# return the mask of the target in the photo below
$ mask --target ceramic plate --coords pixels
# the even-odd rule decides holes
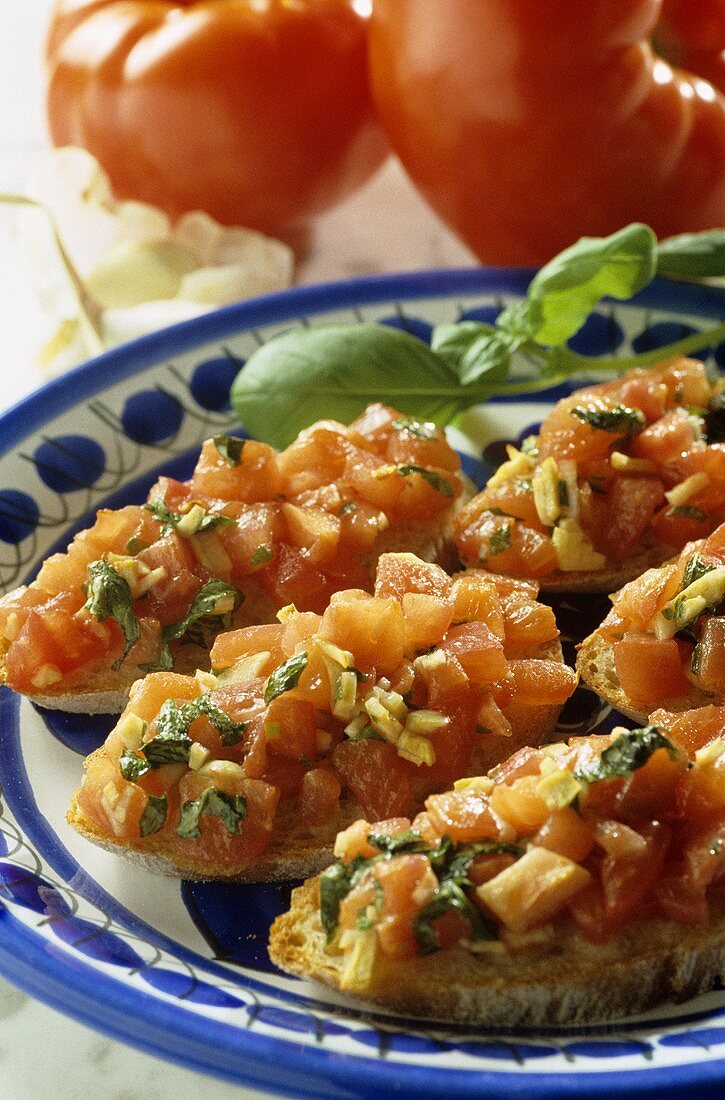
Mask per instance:
[[[722,1096],[725,1085],[725,992],[605,1027],[551,1031],[488,1031],[409,1021],[359,1006],[274,970],[266,954],[269,923],[287,904],[290,887],[193,884],[153,877],[91,846],[66,826],[64,813],[81,774],[81,756],[99,744],[113,720],[41,712],[3,688],[0,692],[0,973],[41,1000],[131,1044],[208,1073],[284,1093],[317,1097],[524,1096]],[[313,322],[372,320],[401,326],[426,339],[433,324],[467,317],[486,320],[525,291],[529,273],[462,271],[365,280],[297,290],[235,306],[118,349],[47,386],[0,419],[0,593],[31,577],[46,554],[63,548],[99,507],[141,501],[160,470],[189,477],[198,445],[206,436],[235,429],[228,391],[240,360],[281,330]],[[632,304],[603,307],[574,340],[578,350],[590,354],[657,346],[725,315],[723,291],[655,283]],[[466,417],[466,438],[456,435],[468,472],[483,478],[500,457],[503,440],[516,439],[540,421],[557,392],[532,401],[494,402]],[[581,691],[562,716],[563,733],[611,725],[614,716],[590,693]],[[588,600],[587,615],[571,601],[560,604],[560,624],[569,639],[583,635],[600,613]],[[724,365],[724,345],[709,354]]]

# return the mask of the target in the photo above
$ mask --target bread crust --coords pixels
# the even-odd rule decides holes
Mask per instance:
[[[407,1016],[488,1027],[545,1027],[590,1024],[637,1014],[668,1000],[679,1002],[705,992],[725,978],[725,902],[721,898],[713,907],[713,919],[707,927],[686,926],[656,919],[629,922],[611,942],[597,946],[584,939],[569,922],[556,925],[554,939],[513,954],[501,947],[475,954],[460,947],[396,963],[379,952],[365,999]],[[319,879],[315,877],[293,891],[290,911],[277,918],[271,928],[269,950],[272,961],[287,973],[312,979],[339,992],[343,957],[328,950],[319,915]]]
[[[716,697],[692,685],[686,695],[667,696],[663,685],[663,695],[656,705],[648,707],[633,700],[622,689],[616,674],[613,645],[596,630],[584,640],[578,648],[576,666],[582,680],[594,691],[619,711],[642,725],[646,724],[649,713],[661,706],[669,711],[677,712],[696,709],[718,701]]]
[[[604,569],[595,571],[556,572],[538,579],[541,591],[564,593],[612,593],[630,581],[636,579],[649,568],[657,567],[672,559],[672,548],[663,544],[655,544],[641,550],[636,554],[621,560],[609,561]]]

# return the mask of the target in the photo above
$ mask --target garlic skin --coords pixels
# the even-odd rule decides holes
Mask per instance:
[[[144,203],[116,201],[105,173],[93,156],[83,149],[68,146],[48,151],[40,160],[24,192],[43,209],[26,207],[21,212],[18,237],[29,274],[53,334],[38,354],[39,363],[49,374],[56,374],[102,351],[156,330],[198,316],[220,306],[290,287],[294,271],[294,254],[286,244],[245,228],[222,226],[202,210],[187,213],[174,224],[160,209]],[[95,306],[96,334],[79,317],[79,305],[53,233],[53,223],[88,296]]]

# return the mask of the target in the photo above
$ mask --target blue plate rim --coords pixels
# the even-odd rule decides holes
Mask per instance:
[[[469,1097],[483,1094],[497,1100],[530,1090],[542,1100],[577,1094],[600,1098],[613,1093],[628,1097],[687,1096],[683,1090],[697,1086],[702,1097],[718,1095],[725,1077],[725,1058],[706,1063],[627,1071],[560,1073],[509,1073],[486,1070],[459,1071],[434,1067],[379,1063],[363,1057],[295,1045],[293,1041],[239,1031],[223,1065],[212,1034],[228,1026],[218,1021],[180,1018],[189,1025],[189,1032],[163,1024],[176,1016],[175,1008],[126,988],[87,964],[80,967],[95,976],[92,989],[69,962],[56,959],[52,971],[45,955],[38,970],[30,964],[39,940],[20,924],[13,932],[10,915],[0,906],[0,972],[20,988],[69,1015],[130,1044],[193,1068],[231,1080],[302,1095],[334,1097],[368,1095],[418,1096],[438,1085],[452,1096]],[[527,269],[465,268],[373,276],[294,288],[220,309],[122,345],[47,383],[0,416],[0,456],[13,449],[18,441],[80,401],[167,358],[253,328],[352,307],[476,293],[523,294],[535,271]],[[719,320],[725,313],[725,289],[657,279],[632,300],[632,304],[662,311],[672,307]],[[359,1072],[363,1093],[350,1080],[352,1072]],[[304,1094],[298,1076],[305,1063]],[[118,1011],[118,1000],[131,1002],[127,1009]],[[266,1076],[272,1066],[277,1079]]]

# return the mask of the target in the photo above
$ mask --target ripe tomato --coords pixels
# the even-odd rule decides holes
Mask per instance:
[[[662,8],[661,0],[595,0],[573,5],[565,0],[449,0],[423,4],[420,0],[375,0],[371,28],[371,78],[378,111],[393,146],[414,181],[441,216],[486,263],[541,264],[582,234],[607,234],[634,220],[647,222],[661,236],[725,224],[725,100],[710,84],[675,69],[654,54],[649,42]],[[686,21],[695,21],[700,5],[687,0],[681,5]],[[722,15],[714,23],[722,50]]]
[[[155,203],[173,216],[199,208],[226,224],[238,224],[289,238],[302,233],[316,214],[340,200],[366,180],[382,161],[386,149],[371,107],[366,60],[366,18],[363,5],[352,0],[224,0],[56,0],[47,37],[47,118],[55,145],[75,144],[87,148],[105,167],[117,196]]]

